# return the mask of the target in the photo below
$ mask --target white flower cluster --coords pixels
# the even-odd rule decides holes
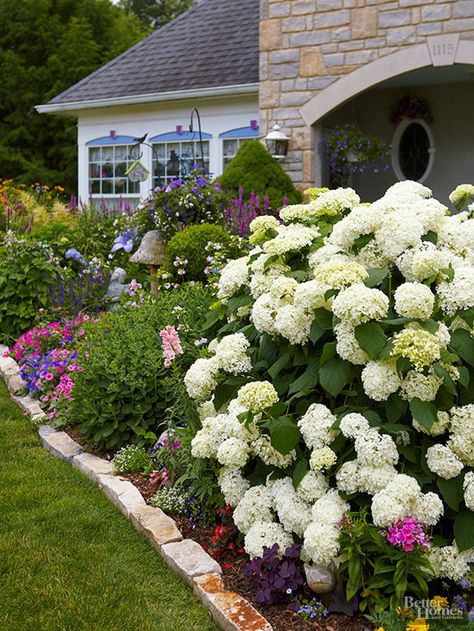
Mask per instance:
[[[376,428],[370,428],[368,422],[365,417],[357,413],[351,413],[341,418],[340,429],[344,436],[353,439],[357,459],[344,462],[339,469],[336,475],[337,486],[340,491],[352,494],[358,492],[365,492],[373,495],[383,489],[397,473],[394,465],[398,463],[399,456],[396,445],[391,437],[386,434],[380,434]]]
[[[385,527],[408,517],[413,517],[426,526],[431,526],[436,524],[444,512],[443,502],[436,493],[431,492],[423,494],[418,483],[414,478],[404,474],[396,474],[384,488],[373,496],[371,509],[374,525]]]
[[[313,521],[309,524],[304,533],[304,541],[302,553],[308,559],[316,563],[328,565],[335,560],[339,552],[339,539],[340,531],[337,524],[342,518],[345,513],[349,511],[350,507],[339,495],[336,490],[332,489],[315,502],[312,508],[312,515]]]
[[[220,370],[235,375],[251,371],[251,362],[246,352],[250,345],[246,337],[241,332],[224,337],[219,343],[211,347],[214,352],[214,356],[209,358],[200,358],[190,367],[185,376],[184,381],[189,396],[194,399],[205,400],[210,398],[217,384],[217,380]]]
[[[460,553],[456,545],[454,544],[449,546],[435,547],[431,547],[428,552],[428,558],[433,569],[433,578],[447,578],[457,582],[464,577],[465,577],[469,570],[469,563],[473,561],[470,557],[473,555],[468,551]]]

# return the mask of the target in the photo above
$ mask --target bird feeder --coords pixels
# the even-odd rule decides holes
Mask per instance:
[[[157,229],[146,233],[143,238],[138,249],[130,258],[130,262],[147,265],[149,267],[150,273],[153,277],[157,272],[159,267],[166,260],[165,249],[165,242],[161,233]],[[157,293],[157,288],[156,283],[152,280],[151,287],[152,293]]]

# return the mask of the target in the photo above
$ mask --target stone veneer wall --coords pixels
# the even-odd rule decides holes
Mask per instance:
[[[283,164],[295,183],[302,188],[314,184],[314,135],[312,127],[307,126],[299,111],[304,104],[337,79],[370,62],[408,46],[425,42],[427,37],[444,34],[460,33],[461,39],[474,39],[474,0],[260,0],[260,105],[262,130],[265,135],[273,122],[278,122],[291,138],[288,158]]]

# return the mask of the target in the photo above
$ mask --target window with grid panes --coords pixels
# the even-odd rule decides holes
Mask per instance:
[[[236,155],[238,151],[242,144],[253,138],[235,138],[223,139],[223,171]]]
[[[140,182],[131,182],[127,177],[126,172],[131,165],[135,160],[130,154],[133,145],[129,144],[119,145],[115,145],[93,146],[89,147],[89,191],[92,196],[103,196],[114,195],[118,196],[131,195],[139,195]]]
[[[201,145],[199,140],[192,140],[190,141],[168,141],[153,143],[153,170],[153,187],[162,186],[166,185],[171,181],[177,178],[185,178],[190,172],[196,163],[201,164]],[[209,173],[209,140],[202,140],[203,165],[205,170]]]

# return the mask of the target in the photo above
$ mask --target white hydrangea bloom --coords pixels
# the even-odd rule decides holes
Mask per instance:
[[[470,184],[461,184],[456,187],[449,195],[449,200],[454,204],[464,199],[474,195],[474,186]]]
[[[316,280],[311,280],[299,284],[294,293],[294,305],[299,308],[311,312],[318,308],[324,308],[328,309],[332,301],[333,300],[326,300],[325,293],[331,288],[327,285],[323,284]]]
[[[202,421],[209,417],[216,416],[217,412],[214,405],[213,401],[208,400],[210,401],[206,401],[198,406],[198,410],[199,418]]]
[[[246,492],[250,487],[248,480],[243,476],[241,470],[235,467],[224,467],[219,471],[218,480],[219,486],[224,496],[225,502],[234,508],[242,499]]]
[[[417,326],[413,323],[395,334],[392,339],[393,343],[393,348],[392,355],[398,357],[406,357],[416,369],[420,370],[425,366],[432,364],[440,359],[440,355],[441,345],[437,337],[431,333]]]
[[[443,514],[444,510],[444,505],[442,499],[435,493],[429,492],[424,494],[420,494],[416,500],[412,516],[426,526],[432,526],[436,525]]]
[[[327,262],[315,267],[313,271],[315,279],[321,283],[335,289],[340,289],[356,283],[361,283],[367,278],[368,274],[366,268],[354,261],[336,261]]]
[[[316,471],[320,471],[328,469],[334,465],[337,461],[337,457],[334,451],[329,447],[325,446],[317,449],[314,449],[310,457],[309,465],[312,470]]]
[[[457,311],[470,308],[474,305],[474,266],[463,266],[455,269],[453,281],[449,282],[442,282],[438,285],[437,292],[440,298],[440,304],[443,311],[449,315],[454,315]]]
[[[395,467],[392,464],[385,463],[376,466],[366,465],[360,465],[358,471],[360,491],[365,492],[371,495],[374,495],[386,487],[397,474]]]
[[[474,472],[470,471],[466,473],[463,483],[464,497],[466,506],[469,510],[474,511]]]
[[[360,346],[355,336],[354,326],[351,322],[345,321],[341,321],[334,326],[334,331],[337,343],[336,346],[336,350],[339,356],[355,365],[365,365],[370,359],[368,355]]]
[[[474,468],[474,404],[470,404],[462,407],[455,407],[450,410],[451,418],[451,432],[448,444],[451,449],[463,463]]]
[[[343,251],[340,246],[326,242],[323,246],[314,251],[310,252],[307,258],[309,265],[313,272],[320,266],[329,263],[337,261],[338,262],[347,262],[353,260],[353,258]]]
[[[401,384],[401,380],[398,374],[396,366],[396,362],[388,360],[386,361],[379,361],[371,360],[366,365],[362,371],[361,376],[364,390],[368,397],[376,401],[386,401],[390,395],[396,392],[399,388]]]
[[[310,220],[314,216],[314,212],[312,206],[312,202],[307,204],[297,204],[289,205],[281,209],[279,214],[281,219],[284,223],[288,223],[294,220],[299,220],[297,221],[304,222]]]
[[[271,444],[270,438],[266,435],[262,435],[257,440],[252,443],[252,449],[255,455],[261,459],[267,466],[274,466],[283,469],[287,468],[296,458],[296,451],[292,450],[288,454],[284,455],[275,449]]]
[[[335,225],[327,243],[341,247],[349,250],[360,236],[370,234],[376,231],[381,225],[384,218],[384,214],[382,210],[373,205],[371,206],[362,206],[354,208],[350,213]]]
[[[394,294],[395,302],[395,311],[402,317],[426,320],[430,317],[433,311],[434,303],[435,298],[429,287],[421,283],[407,282],[400,285],[396,290]]]
[[[433,574],[434,578],[445,578],[457,581],[466,576],[469,570],[468,556],[464,553],[459,553],[458,547],[454,544],[450,546],[432,547],[428,550],[427,555],[433,569]]]
[[[350,495],[351,495],[361,491],[360,485],[359,474],[360,467],[357,460],[351,460],[343,463],[338,470],[336,474],[337,489]]]
[[[323,473],[312,471],[308,471],[300,482],[296,491],[298,496],[308,503],[313,503],[325,494],[328,489],[328,483]]]
[[[340,496],[336,489],[329,489],[327,493],[316,501],[312,508],[313,521],[315,522],[333,525],[337,524],[342,518],[344,514],[350,510],[350,505],[344,500]]]
[[[278,311],[275,318],[275,328],[276,332],[289,341],[291,345],[305,344],[308,340],[314,316],[312,313],[296,305],[292,304],[282,306]]]
[[[278,302],[271,297],[269,293],[264,293],[257,298],[253,305],[250,318],[255,327],[259,332],[271,335],[276,335],[277,333],[275,325],[275,320],[278,309]]]
[[[345,188],[339,187],[339,188],[326,191],[320,194],[316,199],[311,202],[311,206],[316,216],[321,215],[334,215],[339,214],[348,209],[352,209],[360,203],[360,198],[352,188]]]
[[[269,229],[273,229],[276,230],[280,225],[276,217],[269,215],[264,215],[254,218],[250,223],[249,228],[251,234],[262,233]]]
[[[250,343],[244,334],[240,333],[236,333],[227,336],[221,339],[215,349],[215,356],[221,369],[228,373],[236,375],[248,372],[252,369],[250,358],[245,354],[250,346]]]
[[[200,358],[194,362],[187,372],[184,378],[184,383],[189,396],[193,399],[202,400],[209,399],[217,385],[217,378],[219,371],[219,364],[215,357],[210,358]]]
[[[463,468],[463,464],[455,454],[451,450],[447,445],[437,444],[428,448],[426,454],[427,465],[430,470],[444,479],[450,479],[455,477],[460,473]]]
[[[310,245],[315,238],[319,235],[319,230],[315,227],[309,227],[299,224],[291,224],[287,226],[281,225],[277,228],[278,235],[263,244],[263,249],[265,253],[281,255],[291,251],[300,250]]]
[[[312,522],[307,528],[304,534],[304,542],[302,552],[302,556],[316,564],[321,564],[327,566],[335,560],[339,553],[340,546],[339,541],[340,532],[338,528],[326,523]]]
[[[247,285],[249,277],[249,266],[248,268],[249,257],[245,256],[228,262],[221,272],[218,284],[218,290],[217,297],[222,300],[232,296],[243,286]]]
[[[447,251],[439,248],[434,244],[430,242],[424,242],[416,248],[405,250],[397,260],[397,265],[406,280],[410,282],[423,281],[433,276],[439,275],[440,270],[448,267],[451,259],[451,254]]]
[[[269,295],[280,303],[287,304],[291,303],[296,289],[299,283],[295,279],[285,276],[279,276],[273,280],[269,290]]]
[[[249,531],[252,525],[256,522],[274,522],[273,503],[273,498],[269,490],[264,485],[258,485],[248,489],[243,497],[236,507],[233,516],[234,521],[239,531],[245,534]]]
[[[216,456],[216,446],[213,437],[211,433],[204,430],[199,430],[196,434],[192,440],[191,445],[191,453],[194,458],[211,458]]]
[[[270,490],[273,497],[275,510],[281,523],[287,532],[293,532],[302,537],[305,530],[312,520],[312,515],[310,506],[301,499],[297,494],[294,488],[292,480],[289,476],[285,478],[277,480],[273,483]]]
[[[383,254],[388,257],[391,261],[395,261],[403,251],[410,247],[415,247],[421,245],[421,237],[426,232],[422,223],[413,211],[412,205],[405,209],[400,207],[397,212],[387,214],[384,218],[382,224],[375,233],[375,239]]]
[[[431,189],[417,182],[410,180],[404,180],[396,183],[387,189],[385,196],[395,196],[402,199],[407,196],[412,196],[412,195],[423,198],[427,198],[431,197],[432,193]]]
[[[340,422],[340,430],[345,437],[356,439],[355,438],[359,435],[369,431],[370,427],[368,422],[366,418],[362,415],[358,413],[349,413],[342,418]]]
[[[446,432],[450,425],[450,417],[448,413],[444,411],[437,411],[437,419],[429,430],[423,426],[418,423],[415,419],[412,420],[412,424],[415,429],[420,432],[433,436],[437,436],[441,435]]]
[[[397,464],[399,457],[398,451],[396,445],[391,437],[387,434],[380,434],[376,428],[371,428],[365,432],[358,434],[355,440],[355,448],[359,462],[364,465],[375,466],[386,464]]]
[[[443,382],[435,373],[431,371],[426,375],[421,372],[414,370],[410,370],[402,380],[400,393],[402,398],[409,401],[416,397],[424,401],[434,401],[438,391]]]
[[[220,464],[230,467],[243,468],[247,462],[249,457],[249,447],[247,442],[234,436],[223,441],[218,448],[216,456]]]
[[[357,283],[347,288],[342,290],[333,301],[333,313],[339,318],[350,322],[355,326],[373,320],[381,319],[387,316],[389,304],[388,298],[381,290],[369,288],[362,284]]]
[[[318,449],[331,443],[337,435],[337,430],[331,428],[337,419],[327,407],[321,404],[311,404],[305,414],[298,422],[298,426],[306,444],[310,449]]]
[[[249,529],[245,536],[244,543],[245,550],[251,558],[262,556],[264,546],[269,548],[278,543],[280,553],[283,554],[287,548],[293,544],[293,539],[290,533],[286,532],[281,524],[277,523],[271,523],[264,521],[256,521]]]
[[[389,526],[399,520],[409,517],[414,517],[424,524],[433,525],[442,514],[443,504],[439,497],[433,493],[423,495],[417,480],[405,474],[397,474],[386,487],[373,496],[371,509],[374,525],[384,527]]]
[[[274,404],[278,402],[278,395],[273,385],[267,381],[254,381],[242,386],[239,390],[237,396],[239,403],[251,412],[258,413],[270,407]]]

